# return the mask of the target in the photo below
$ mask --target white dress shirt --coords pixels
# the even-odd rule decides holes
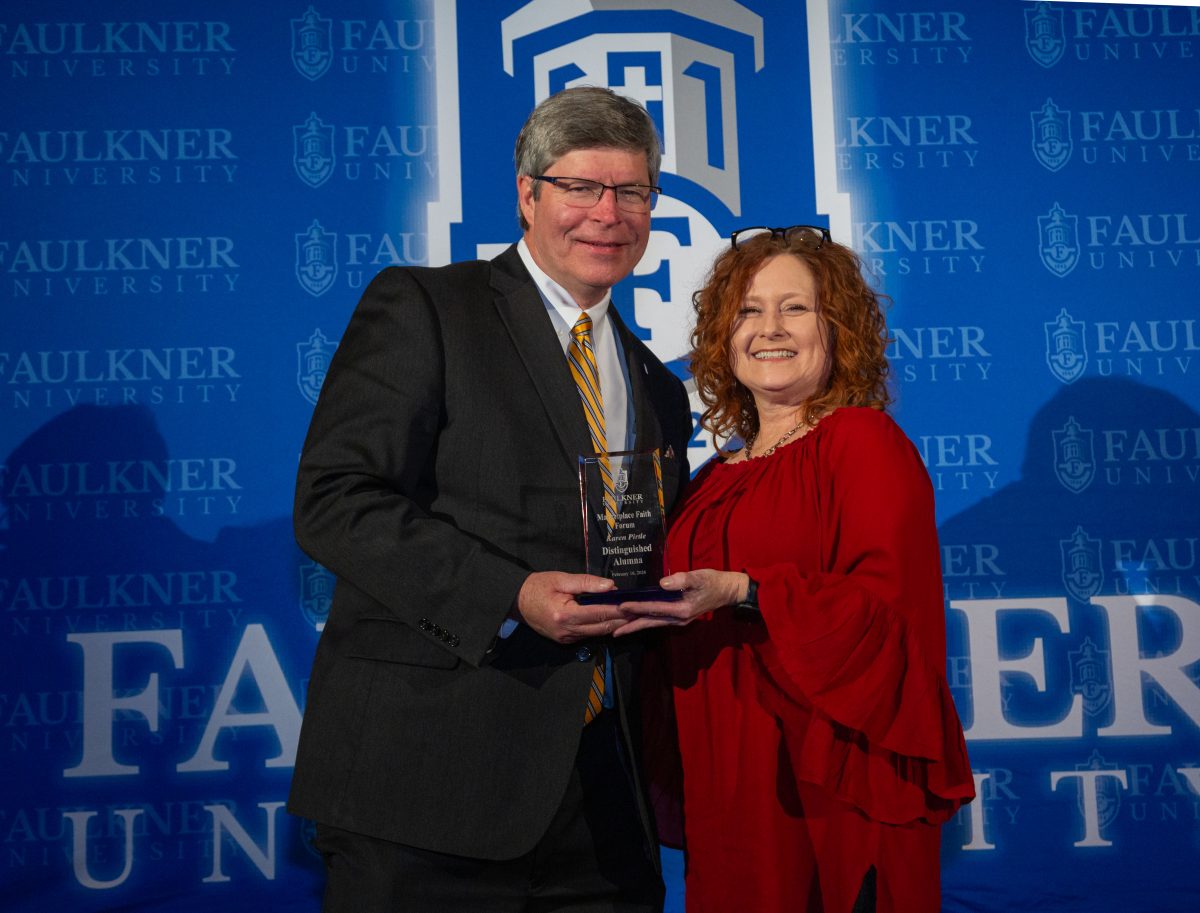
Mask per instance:
[[[582,310],[569,293],[536,264],[523,238],[517,245],[518,253],[533,279],[553,324],[565,358],[571,339],[571,331],[583,310],[592,318],[592,341],[600,382],[604,416],[606,444],[610,451],[631,449],[634,431],[630,415],[630,397],[628,376],[613,322],[608,319],[608,311],[611,301],[611,289],[599,303]],[[519,624],[515,619],[507,619],[502,624],[498,635],[503,639],[508,638]],[[606,707],[611,707],[611,687],[606,687],[604,702]],[[606,678],[611,680],[610,662],[606,657]]]
[[[608,311],[611,301],[611,289],[601,301],[585,310],[592,320],[592,339],[600,381],[604,415],[607,449],[611,451],[630,449],[632,445],[631,423],[629,419],[629,392],[625,365],[612,321],[608,320]],[[522,260],[532,276],[553,323],[565,357],[571,338],[571,330],[581,313],[581,309],[568,292],[537,266],[523,238],[517,245]]]

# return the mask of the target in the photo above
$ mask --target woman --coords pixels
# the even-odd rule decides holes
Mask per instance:
[[[745,446],[724,453],[701,469],[673,518],[667,549],[672,572],[661,585],[682,592],[681,601],[626,606],[632,618],[620,633],[666,624],[689,625],[670,634],[666,651],[679,737],[688,913],[831,911],[935,911],[940,909],[939,826],[975,794],[961,728],[944,676],[945,644],[943,604],[931,482],[914,448],[886,412],[886,329],[877,296],[864,281],[856,255],[816,227],[738,231],[698,295],[691,367],[706,409],[700,421],[717,438],[740,436]]]

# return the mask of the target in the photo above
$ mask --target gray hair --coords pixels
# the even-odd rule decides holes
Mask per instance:
[[[562,156],[579,149],[611,148],[645,153],[650,183],[657,184],[661,161],[661,146],[656,127],[643,106],[604,87],[581,86],[563,90],[543,100],[532,112],[519,133],[514,150],[514,160],[517,177],[540,175]],[[518,205],[518,217],[522,231],[530,228]],[[533,192],[535,200],[540,195],[541,183],[535,182]]]

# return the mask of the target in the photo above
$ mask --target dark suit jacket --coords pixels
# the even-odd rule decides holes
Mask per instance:
[[[523,625],[506,641],[495,638],[530,570],[584,571],[577,456],[591,449],[578,391],[535,285],[513,246],[494,261],[382,271],[366,290],[336,352],[315,411],[299,468],[294,518],[297,538],[304,551],[339,577],[331,611],[316,652],[288,810],[330,825],[431,850],[488,859],[514,858],[532,849],[557,810],[574,762],[593,662],[577,659],[578,645],[558,645]],[[663,461],[668,509],[687,474],[686,453],[692,423],[683,386],[611,312],[629,365],[637,449],[671,446],[676,458]],[[621,724],[636,751],[637,645],[636,638],[611,644]]]

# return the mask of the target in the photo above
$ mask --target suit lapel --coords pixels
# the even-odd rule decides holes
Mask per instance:
[[[591,442],[577,389],[570,375],[560,344],[536,287],[513,245],[492,262],[492,285],[496,308],[538,392],[573,473],[578,455],[590,452]]]
[[[570,375],[562,349],[539,294],[514,245],[492,261],[492,284],[495,306],[539,394],[572,473],[577,472],[577,456],[591,452],[592,445],[577,389]],[[628,373],[635,426],[634,450],[646,450],[665,446],[654,398],[651,393],[643,346],[622,321],[615,306],[610,304],[608,313],[619,335]]]
[[[679,455],[673,454],[664,436],[659,419],[659,408],[669,408],[651,391],[650,370],[645,359],[647,350],[625,325],[614,308],[610,307],[609,313],[614,319],[624,352],[630,384],[635,418],[635,439],[633,449],[643,451],[659,448],[663,458],[662,462],[664,493],[667,507],[673,503],[679,488],[681,465]]]
[[[635,425],[634,450],[645,450],[661,447],[663,443],[662,431],[648,386],[648,370],[642,355],[641,344],[622,321],[615,307],[611,303],[608,312],[620,337],[630,383]]]

